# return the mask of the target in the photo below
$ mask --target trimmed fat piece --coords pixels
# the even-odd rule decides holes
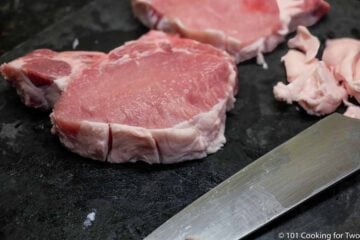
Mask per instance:
[[[298,27],[297,35],[293,38],[288,41],[288,48],[295,48],[301,50],[302,52],[295,50],[289,50],[287,54],[281,58],[284,63],[286,69],[287,77],[288,82],[292,82],[295,79],[299,77],[302,73],[314,71],[317,66],[318,60],[315,58],[317,54],[318,50],[320,46],[320,41],[316,37],[312,36],[308,30],[302,26]]]
[[[351,105],[353,106],[349,106],[344,114],[346,116],[352,118],[359,119],[360,121],[360,108],[359,106]]]
[[[224,129],[226,111],[232,108],[235,100],[234,95],[236,91],[236,67],[231,57],[224,52],[208,45],[166,34],[161,32],[152,31],[137,40],[130,42],[110,52],[107,59],[99,62],[81,73],[73,79],[56,104],[52,113],[53,131],[59,135],[62,143],[71,150],[83,156],[94,159],[116,163],[141,160],[150,163],[172,163],[188,160],[201,158],[220,149],[225,142]]]
[[[298,27],[297,35],[293,39],[289,40],[289,47],[294,47],[303,51],[291,50],[282,58],[285,64],[289,84],[287,85],[281,82],[277,83],[273,90],[275,98],[280,101],[284,101],[290,104],[297,101],[301,107],[305,109],[308,114],[315,115],[322,115],[334,112],[339,105],[348,98],[345,90],[336,79],[325,63],[315,58],[320,45],[318,40],[310,34],[308,30],[303,27]]]
[[[317,59],[313,59],[310,61],[306,61],[306,55],[300,51],[294,50],[291,49],[281,59],[285,66],[287,78],[287,81],[290,83],[294,80],[298,78],[302,73],[307,72],[313,71],[317,66],[318,61]]]
[[[304,59],[306,64],[312,61],[316,57],[318,50],[320,46],[320,41],[315,37],[311,35],[307,28],[303,26],[299,26],[297,29],[297,35],[293,38],[288,41],[288,47],[298,49],[305,53],[306,58]]]
[[[223,0],[200,0],[196,1],[186,0],[132,0],[133,12],[145,25],[151,28],[169,32],[175,32],[184,37],[194,39],[202,42],[211,44],[227,51],[239,62],[258,56],[261,63],[261,53],[272,51],[278,44],[284,40],[284,36],[300,24],[309,26],[315,23],[324,15],[329,11],[330,6],[326,1],[322,0]]]
[[[326,47],[323,54],[323,60],[334,72],[335,76],[338,81],[343,82],[348,94],[356,98],[360,104],[360,41],[358,40],[346,38],[341,39],[329,40],[326,43]]]
[[[276,99],[280,101],[284,101],[290,104],[297,101],[301,107],[310,115],[319,115],[329,114],[335,111],[347,97],[345,89],[341,86],[339,84],[323,62],[320,61],[316,63],[315,69],[310,72],[303,73],[302,75],[287,85],[280,82],[274,87],[274,94]]]
[[[71,79],[73,77],[85,68],[106,57],[106,53],[96,52],[78,51],[60,52],[60,53],[47,49],[38,49],[22,57],[0,66],[0,71],[4,78],[6,80],[15,87],[18,93],[26,106],[43,109],[51,109],[54,104]]]

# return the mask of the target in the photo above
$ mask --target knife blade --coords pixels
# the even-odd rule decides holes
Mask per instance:
[[[202,196],[171,218],[145,238],[145,240],[188,240],[192,239],[201,240],[234,240],[242,238],[340,180],[360,169],[360,121],[348,118],[336,113],[334,113],[315,124],[247,166]]]

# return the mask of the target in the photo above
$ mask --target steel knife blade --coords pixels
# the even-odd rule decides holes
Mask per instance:
[[[360,121],[348,118],[336,113],[334,113],[315,124],[247,166],[196,200],[191,204],[171,218],[145,238],[145,240],[188,240],[192,239],[201,240],[234,240],[239,239],[247,235],[323,190],[349,175],[359,170],[360,166]]]

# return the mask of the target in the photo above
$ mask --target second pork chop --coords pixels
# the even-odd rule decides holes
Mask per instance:
[[[323,0],[220,0],[199,0],[195,1],[191,0],[132,0],[133,11],[136,16],[148,27],[169,32],[176,32],[185,37],[197,40],[201,42],[208,43],[225,50],[235,57],[236,61],[239,62],[258,56],[260,62],[263,62],[261,53],[272,51],[278,44],[284,40],[284,36],[291,31],[295,30],[296,26],[300,24],[308,26],[313,24],[329,11],[329,5]]]

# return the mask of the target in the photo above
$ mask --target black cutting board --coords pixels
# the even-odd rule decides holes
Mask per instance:
[[[85,159],[66,150],[50,132],[49,114],[24,107],[14,89],[10,88],[4,81],[0,81],[0,239],[141,239],[188,204],[248,164],[319,120],[319,118],[306,115],[301,109],[275,102],[272,93],[272,87],[276,82],[285,80],[285,73],[279,59],[287,52],[285,42],[272,53],[265,56],[270,70],[263,70],[252,60],[239,65],[239,73],[240,89],[235,107],[228,115],[226,126],[227,143],[222,150],[202,160],[172,165],[148,165],[143,163],[115,165]],[[129,2],[124,0],[100,0],[95,1],[69,16],[2,56],[0,63],[14,59],[34,49],[47,47],[56,50],[70,50],[75,39],[79,40],[78,49],[107,51],[131,39],[135,39],[147,31],[132,15]],[[360,175],[356,174],[331,188],[252,235],[247,239],[278,239],[279,232],[357,232],[360,228]],[[332,9],[328,16],[310,30],[324,42],[326,38],[346,37],[359,38],[360,0],[331,0]],[[85,227],[84,222],[89,212],[97,212],[91,226]]]

